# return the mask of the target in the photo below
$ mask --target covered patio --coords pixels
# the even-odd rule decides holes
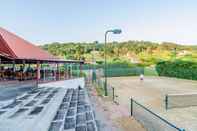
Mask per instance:
[[[36,81],[40,83],[44,82],[62,80],[66,79],[70,79],[74,77],[78,77],[82,75],[81,65],[84,64],[84,61],[78,60],[64,60],[56,57],[52,55],[38,47],[14,34],[2,28],[0,28],[0,83],[5,82],[5,83],[13,81],[17,82],[18,81],[26,81],[31,80]],[[72,67],[72,65],[77,65],[78,69],[73,72]]]

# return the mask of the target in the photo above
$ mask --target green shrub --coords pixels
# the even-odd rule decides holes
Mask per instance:
[[[174,60],[176,61],[164,61],[157,63],[156,67],[157,73],[158,71],[159,76],[163,76],[174,77],[186,79],[197,80],[197,64],[196,62],[186,61]]]

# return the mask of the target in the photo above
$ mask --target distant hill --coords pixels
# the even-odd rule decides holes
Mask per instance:
[[[107,46],[107,55],[108,61],[113,61],[120,60],[128,61],[134,63],[139,63],[137,62],[147,65],[152,65],[161,60],[180,59],[191,61],[196,61],[197,59],[197,46],[191,46],[181,45],[174,43],[168,42],[164,42],[160,44],[158,43],[146,41],[129,41],[125,42],[118,42],[108,43]],[[83,59],[89,62],[95,61],[92,59],[95,59],[99,64],[99,61],[103,61],[104,55],[104,45],[103,43],[99,44],[93,43],[63,43],[55,42],[50,44],[46,44],[40,47],[48,51],[54,55],[67,59],[77,59],[75,60]]]

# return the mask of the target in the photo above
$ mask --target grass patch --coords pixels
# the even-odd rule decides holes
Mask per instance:
[[[98,96],[104,96],[105,90],[104,92],[104,88],[100,87],[101,86],[96,85],[96,89]]]

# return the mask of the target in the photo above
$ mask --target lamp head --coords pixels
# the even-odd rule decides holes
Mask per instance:
[[[114,34],[121,34],[122,32],[122,30],[120,29],[114,29],[110,31]]]

